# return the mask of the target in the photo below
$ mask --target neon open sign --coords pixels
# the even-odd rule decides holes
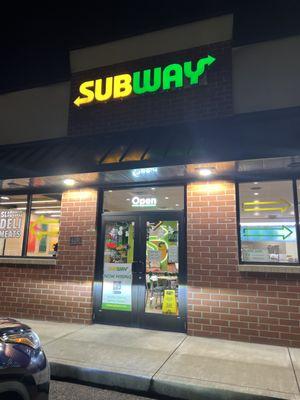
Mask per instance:
[[[157,203],[157,199],[154,197],[143,197],[135,196],[131,199],[131,203],[132,207],[156,207]]]
[[[79,107],[93,102],[105,102],[109,100],[127,97],[132,94],[139,95],[147,93],[153,93],[159,90],[165,91],[174,88],[179,88],[183,87],[185,79],[191,85],[198,85],[200,77],[204,74],[207,68],[217,60],[213,56],[209,55],[199,59],[194,64],[191,60],[183,63],[173,63],[163,67],[157,67],[140,71],[136,71],[131,74],[122,74],[99,79],[86,81],[80,84],[79,89],[79,96],[74,100],[74,104]]]

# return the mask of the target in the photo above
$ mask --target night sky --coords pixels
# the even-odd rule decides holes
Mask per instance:
[[[16,3],[10,5],[1,16],[1,52],[0,75],[0,92],[7,92],[67,80],[70,76],[68,53],[70,49],[82,47],[119,39],[142,33],[227,13],[233,12],[235,16],[234,29],[234,41],[236,45],[271,39],[294,34],[300,34],[300,0],[255,0],[251,1],[245,0],[202,0],[190,2],[186,1],[152,1],[145,0],[141,1],[126,1],[122,3],[112,1],[105,3],[99,2],[97,7],[90,2],[74,2],[68,7],[48,6],[43,3],[39,8],[30,9],[27,2],[20,6]]]

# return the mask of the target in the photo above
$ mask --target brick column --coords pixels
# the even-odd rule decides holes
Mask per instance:
[[[80,190],[71,190],[63,193],[59,244],[57,260],[60,270],[58,273],[61,284],[57,293],[59,296],[59,311],[55,314],[59,317],[66,318],[72,322],[77,322],[90,323],[92,319],[92,287],[94,275],[96,246],[96,224],[97,202],[97,191],[89,189],[82,189]],[[82,237],[82,244],[74,246],[70,245],[70,236]]]

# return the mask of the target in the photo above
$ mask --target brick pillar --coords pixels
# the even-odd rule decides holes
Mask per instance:
[[[79,190],[70,190],[63,193],[59,243],[57,262],[60,269],[56,270],[57,277],[60,282],[59,286],[55,292],[59,297],[59,310],[54,314],[60,319],[68,320],[71,322],[90,323],[92,319],[92,289],[95,265],[96,239],[97,191],[89,189],[83,189]],[[70,236],[82,237],[82,244],[74,246],[70,245]]]
[[[232,309],[232,316],[229,315],[229,292],[224,293],[223,288],[228,287],[229,281],[236,280],[238,259],[235,202],[235,191],[234,184],[226,182],[212,182],[187,185],[187,249],[188,271],[188,333],[193,335],[219,337],[229,339],[232,328],[229,321],[235,322],[239,315]],[[233,332],[238,333],[237,326]],[[238,308],[237,302],[234,307]]]

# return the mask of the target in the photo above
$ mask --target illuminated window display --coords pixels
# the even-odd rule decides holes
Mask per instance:
[[[37,195],[3,195],[0,199],[0,256],[20,257],[24,256],[37,257],[51,257],[56,256],[58,246],[58,242],[61,207],[61,194],[42,194]],[[26,218],[29,214],[30,218]]]
[[[52,194],[54,195],[33,195],[32,200],[27,247],[27,256],[37,256],[41,257],[46,256],[52,256],[56,254],[58,245],[59,228],[61,211],[60,212],[61,204],[61,195]]]
[[[294,198],[292,181],[273,181],[269,182],[261,182],[243,183],[239,184],[240,231],[241,247],[241,261],[246,262],[269,263],[298,263],[297,234],[295,216]]]

